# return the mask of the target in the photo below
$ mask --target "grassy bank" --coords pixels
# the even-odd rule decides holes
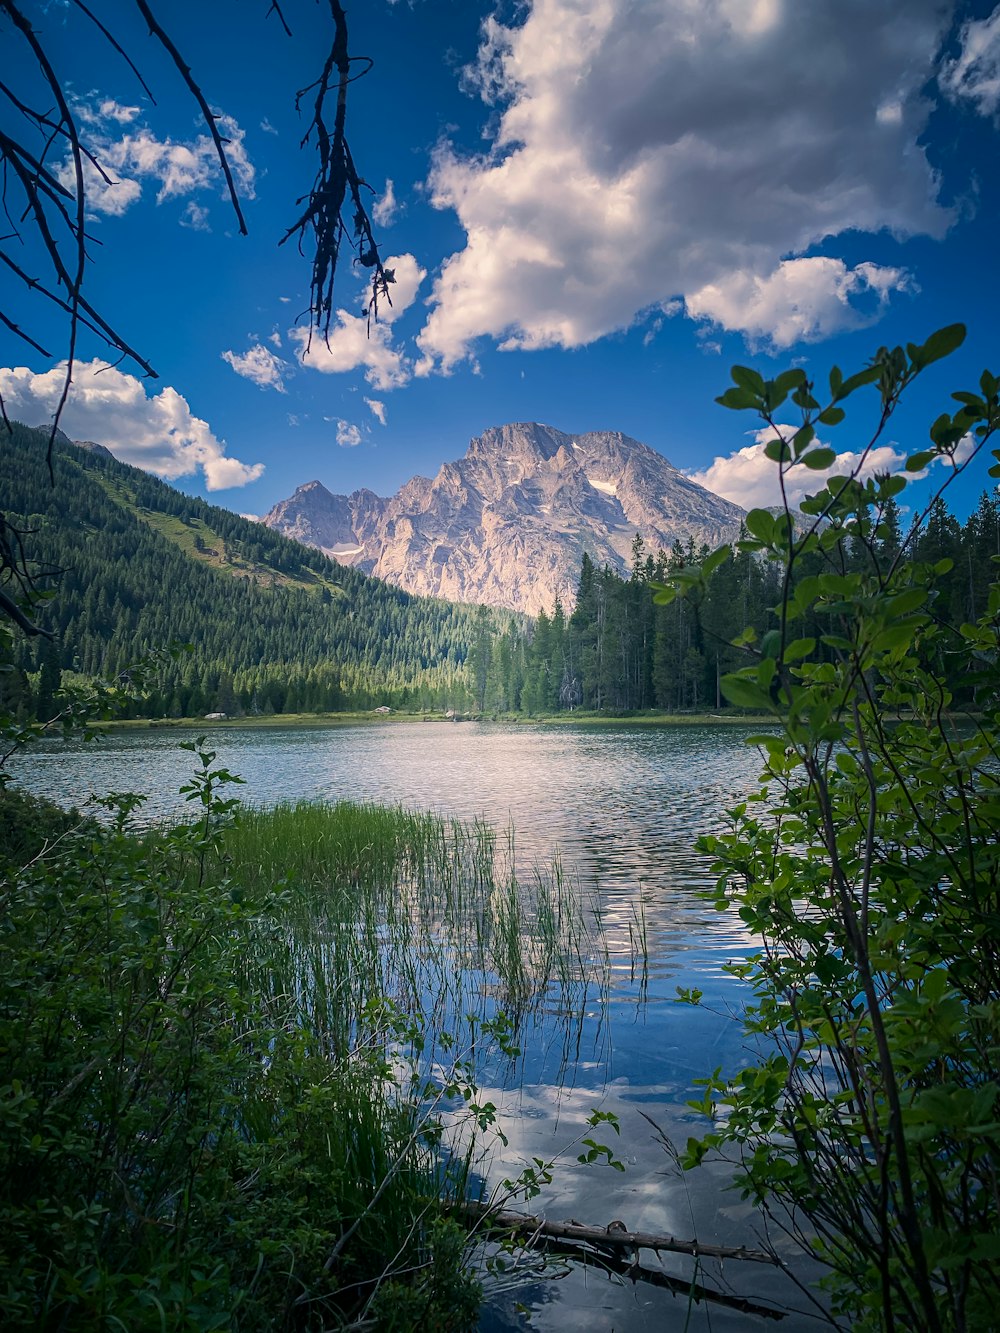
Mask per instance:
[[[358,712],[274,714],[219,718],[198,717],[143,719],[118,719],[102,721],[92,724],[96,729],[119,730],[196,730],[207,733],[221,728],[254,729],[269,729],[286,727],[305,728],[326,728],[340,726],[354,726],[365,723],[383,725],[388,722],[418,722],[428,720],[444,720],[442,715],[393,712],[387,715],[366,711]]]
[[[725,712],[705,713],[670,713],[658,710],[650,710],[615,714],[582,710],[576,710],[530,718],[520,717],[515,720],[545,726],[583,726],[599,728],[718,726],[738,726],[767,725],[771,720],[766,716]]]
[[[200,818],[165,832],[134,835],[129,824],[136,798],[111,798],[111,826],[26,833],[41,845],[18,848],[2,891],[6,929],[0,940],[0,1268],[6,1328],[254,1330],[356,1327],[459,1330],[474,1326],[479,1290],[464,1264],[465,1239],[441,1204],[473,1188],[471,1169],[494,1128],[495,1110],[476,1089],[477,1061],[515,1059],[518,1037],[547,993],[572,1025],[578,993],[603,965],[579,904],[558,875],[520,886],[491,830],[377,807],[300,805],[236,815],[227,797],[231,776],[204,750],[188,789]]]
[[[232,717],[221,719],[199,718],[119,720],[97,723],[97,727],[113,730],[188,730],[211,731],[222,727],[243,729],[320,728],[366,724],[409,723],[454,721],[461,722],[495,722],[531,726],[577,726],[613,728],[631,727],[744,726],[768,724],[770,720],[766,716],[724,712],[676,714],[653,710],[620,714],[577,710],[543,715],[507,714],[497,717],[466,715],[450,719],[439,713],[411,713],[394,711],[389,714],[378,714],[372,711],[316,714],[295,713]]]

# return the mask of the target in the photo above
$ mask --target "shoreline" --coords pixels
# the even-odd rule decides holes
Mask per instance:
[[[316,714],[297,713],[217,718],[199,717],[148,719],[113,719],[96,721],[90,725],[98,731],[173,730],[203,730],[208,732],[224,728],[250,729],[334,727],[343,726],[428,723],[493,724],[530,727],[571,726],[602,728],[773,725],[773,718],[736,713],[700,713],[682,714],[653,711],[620,715],[581,711],[531,717],[520,715],[481,716],[465,715],[449,718],[442,714],[395,712],[379,715],[371,711]]]

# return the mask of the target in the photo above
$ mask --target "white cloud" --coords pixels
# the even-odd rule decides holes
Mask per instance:
[[[141,114],[141,107],[133,105],[123,105],[110,98],[105,98],[96,103],[82,99],[71,99],[73,111],[78,121],[86,125],[99,124],[103,121],[112,121],[122,124],[130,123]]]
[[[363,368],[366,380],[377,390],[386,391],[405,385],[413,374],[410,363],[393,341],[393,324],[411,305],[426,272],[410,253],[386,259],[385,268],[394,272],[395,280],[390,289],[392,304],[380,303],[378,322],[363,315],[356,316],[340,308],[327,340],[314,329],[300,326],[289,330],[289,336],[297,346],[300,363],[305,367],[328,373],[343,373]]]
[[[960,34],[960,50],[958,56],[944,62],[939,78],[941,89],[954,101],[965,99],[973,103],[977,112],[984,116],[995,116],[1000,108],[1000,5],[988,18],[981,20],[969,20],[963,24]]]
[[[119,137],[121,125],[131,123],[139,113],[139,108],[125,107],[106,99],[96,107],[77,106],[82,119],[92,127],[85,144],[101,168],[85,159],[84,176],[88,207],[100,213],[119,216],[140,198],[144,178],[157,183],[157,203],[219,185],[222,179],[214,143],[208,133],[196,135],[192,140],[158,139],[147,127],[140,125]],[[216,121],[221,136],[227,141],[226,153],[238,190],[246,199],[255,197],[255,169],[246,152],[243,130],[232,116],[220,115]],[[59,178],[72,188],[74,180],[74,166],[68,158],[59,169]],[[200,208],[198,222],[188,210],[185,225],[198,226],[207,218],[207,211]]]
[[[356,447],[362,443],[363,436],[359,427],[342,419],[337,419],[337,425],[336,436],[337,444],[342,447]]]
[[[686,473],[696,482],[711,491],[747,509],[780,505],[782,500],[778,479],[778,465],[764,454],[766,445],[776,435],[769,426],[749,433],[754,442],[726,457],[716,457],[707,469]],[[876,446],[863,459],[859,453],[849,450],[838,454],[834,463],[828,469],[813,471],[798,464],[785,473],[785,486],[789,504],[796,508],[807,495],[816,493],[830,476],[856,473],[863,481],[875,475],[902,471],[908,455],[891,444]],[[962,462],[970,455],[973,445],[967,436],[956,449],[956,462]],[[795,426],[783,425],[778,428],[784,438],[790,439],[795,431]],[[927,473],[907,474],[914,480]]]
[[[76,362],[70,394],[59,425],[70,438],[95,440],[110,449],[118,459],[171,480],[202,471],[208,491],[239,487],[260,478],[264,470],[263,463],[247,464],[225,454],[225,443],[215,436],[207,422],[193,415],[184,397],[168,385],[149,398],[142,380],[96,361]],[[0,368],[0,391],[9,415],[30,425],[46,424],[55,413],[63,386],[66,367],[64,363],[38,375],[26,367]]]
[[[266,117],[260,122],[261,131],[277,136],[279,132],[270,122]]]
[[[863,263],[850,270],[842,260],[828,257],[812,257],[787,260],[765,278],[745,272],[732,273],[690,294],[686,299],[686,312],[695,319],[704,319],[725,329],[742,331],[752,340],[765,340],[778,347],[820,340],[844,328],[861,327],[878,319],[892,292],[912,290],[914,285],[904,269]],[[869,296],[868,310],[858,302]]]
[[[281,335],[276,329],[268,336],[268,340],[275,348],[281,348],[283,344]]]
[[[365,397],[364,401],[378,421],[382,426],[386,426],[386,408],[384,402],[374,399]]]
[[[263,388],[273,388],[279,392],[285,392],[283,376],[289,369],[286,363],[258,341],[242,354],[237,354],[231,350],[223,351],[222,357],[236,373]]]
[[[140,115],[140,107],[132,105],[122,105],[111,99],[104,99],[99,105],[99,115],[105,119],[110,119],[122,124],[130,123]]]
[[[392,225],[397,211],[398,206],[394,191],[393,179],[387,179],[384,194],[376,200],[372,208],[372,220],[378,225],[387,227]]]
[[[200,205],[193,199],[188,201],[188,203],[180,220],[180,225],[195,230],[206,232],[212,231],[208,221],[208,209]]]
[[[952,215],[937,203],[938,181],[919,142],[931,105],[922,95],[950,16],[941,0],[811,0],[532,0],[520,27],[486,21],[476,76],[483,97],[502,107],[488,153],[465,157],[445,143],[438,149],[429,180],[433,205],[454,211],[466,234],[465,247],[446,260],[432,292],[431,312],[418,340],[424,355],[417,372],[448,367],[468,355],[476,339],[485,335],[508,347],[583,346],[678,297],[699,298],[709,287],[727,293],[727,326],[770,337],[768,304],[774,303],[780,330],[789,330],[789,314],[776,297],[790,276],[780,266],[844,231],[942,235]],[[813,269],[795,319],[818,336],[857,321],[856,299],[872,292],[877,269]],[[740,310],[741,289],[750,307]]]

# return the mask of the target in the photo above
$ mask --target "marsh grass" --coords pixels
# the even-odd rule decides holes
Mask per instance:
[[[243,811],[236,826],[226,831],[221,851],[226,871],[235,883],[281,885],[287,896],[280,928],[247,983],[258,987],[279,976],[316,1027],[328,1033],[336,1050],[352,1042],[368,1005],[387,999],[420,1023],[422,1038],[441,1033],[463,1046],[472,1041],[475,1023],[503,1014],[515,1037],[538,1014],[562,1014],[564,1023],[580,1020],[585,993],[606,988],[610,966],[592,902],[567,880],[558,863],[522,883],[515,874],[512,835],[501,838],[486,823],[464,824],[434,815],[372,805],[304,802]]]
[[[534,1021],[562,1024],[564,1059],[572,1054],[588,993],[607,984],[607,960],[583,903],[558,871],[518,884],[510,845],[487,828],[376,807],[301,805],[238,813],[222,791],[234,780],[200,741],[193,746],[200,766],[184,790],[199,818],[167,830],[132,832],[140,797],[110,797],[108,824],[83,824],[4,879],[0,901],[0,1268],[5,1328],[42,1330],[302,1330],[359,1327],[456,1332],[474,1325],[480,1287],[466,1266],[466,1234],[446,1215],[445,1202],[475,1192],[481,1155],[501,1132],[495,1106],[478,1093],[481,1069],[516,1071],[520,1038]]]

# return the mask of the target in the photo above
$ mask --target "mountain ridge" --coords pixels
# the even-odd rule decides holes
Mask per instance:
[[[583,553],[623,574],[630,568],[632,542],[638,532],[649,549],[669,548],[674,541],[717,544],[735,535],[745,511],[692,481],[648,445],[613,430],[570,434],[538,422],[515,422],[489,428],[471,440],[464,457],[443,463],[434,478],[414,476],[388,498],[362,487],[348,495],[334,494],[320,480],[307,481],[261,520],[269,527],[319,549],[332,558],[378,576],[410,592],[464,602],[479,602],[533,614],[551,610],[557,596],[566,607],[573,604]]]

